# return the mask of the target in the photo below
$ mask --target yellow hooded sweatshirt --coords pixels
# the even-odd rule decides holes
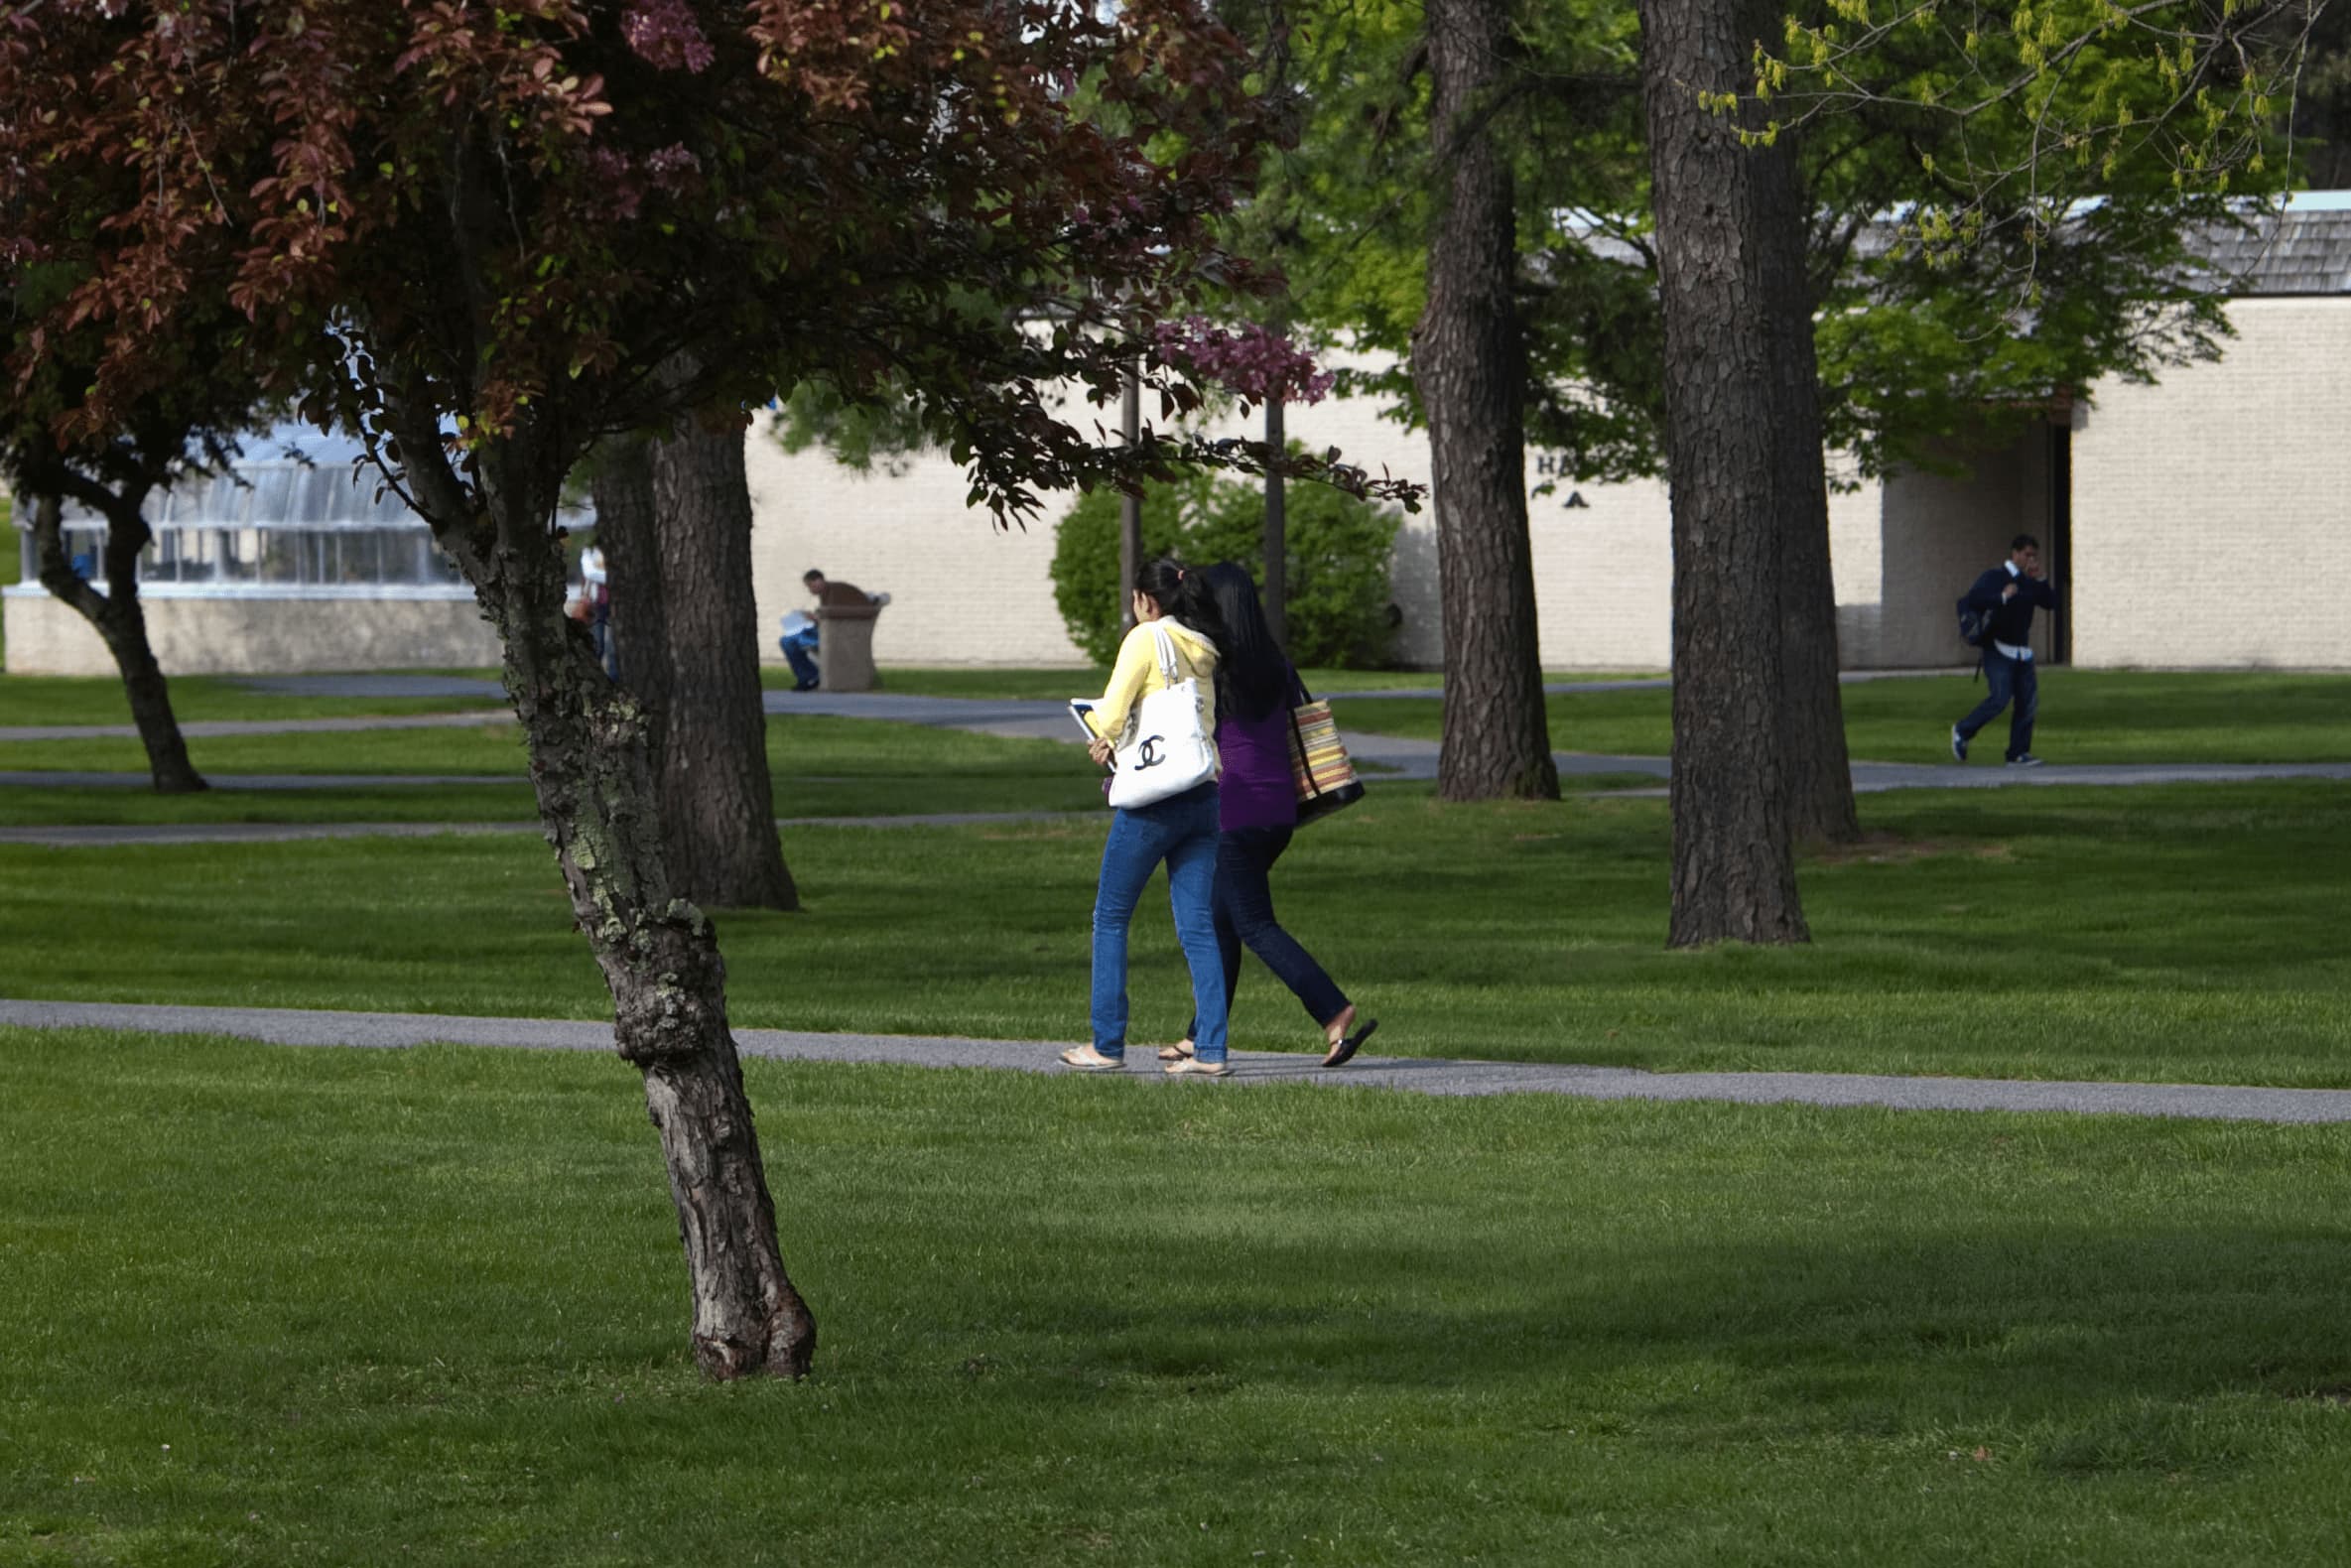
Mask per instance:
[[[1124,636],[1105,695],[1088,716],[1095,733],[1116,740],[1122,736],[1134,708],[1147,693],[1165,689],[1168,684],[1160,667],[1153,625],[1167,629],[1175,649],[1180,681],[1187,676],[1196,682],[1201,729],[1215,747],[1216,706],[1214,675],[1219,655],[1212,641],[1170,616],[1154,622],[1138,622]]]

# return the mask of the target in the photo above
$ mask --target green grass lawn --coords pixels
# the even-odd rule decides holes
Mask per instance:
[[[2351,1491],[2345,1144],[2340,1129],[1386,1095],[748,1064],[787,1259],[821,1321],[818,1375],[804,1384],[705,1385],[684,1355],[686,1300],[674,1219],[632,1072],[607,1058],[460,1050],[327,1052],[111,1034],[1,1031],[0,1290],[0,1559],[23,1564],[930,1564],[1574,1563],[1635,1567],[2338,1564]]]
[[[2034,750],[2052,763],[2228,762],[2351,761],[2351,675],[2097,671],[2057,668],[2043,673]],[[1949,727],[1985,695],[1982,682],[1942,675],[1849,683],[1842,690],[1850,750],[1857,759],[1928,763],[1949,761]],[[1658,689],[1548,697],[1550,742],[1561,751],[1663,756],[1670,751],[1670,691]],[[1353,728],[1437,739],[1443,711],[1439,700],[1393,699],[1342,708],[1342,721]],[[2006,740],[2006,716],[1979,742],[1996,746]]]
[[[397,698],[336,698],[272,696],[254,692],[234,677],[180,676],[170,679],[169,690],[175,714],[182,720],[261,720],[475,711],[500,706],[496,701],[473,697]],[[89,677],[0,675],[0,726],[128,724],[132,719],[119,677]]]
[[[158,797],[143,789],[0,788],[0,823],[104,825],[196,822],[460,822],[529,820],[535,815],[518,728],[510,723],[443,728],[191,738],[191,755],[208,773],[513,775],[516,784],[269,791],[218,788],[197,797]],[[770,719],[767,732],[776,814],[785,817],[1097,809],[1101,790],[1079,747],[1049,741],[1009,739],[876,721],[805,716]],[[145,771],[144,753],[135,739],[0,742],[0,770]]]
[[[2339,937],[2351,880],[2351,817],[2332,783],[1901,793],[1865,801],[1872,845],[1805,862],[1800,876],[1815,943],[1806,949],[1665,952],[1667,810],[1658,800],[1597,799],[1542,806],[1441,807],[1410,786],[1377,786],[1369,802],[1303,835],[1276,879],[1284,920],[1382,1024],[1378,1049],[1405,1054],[1638,1065],[2351,1086],[2351,960]],[[64,849],[0,846],[0,939],[14,995],[598,1018],[609,1006],[542,843],[515,838]],[[794,829],[784,840],[808,912],[721,914],[732,1017],[747,1025],[1072,1040],[1084,1035],[1089,921],[1105,819],[960,829]],[[1135,936],[1135,1041],[1173,1039],[1188,1017],[1188,989],[1160,893],[1146,894]],[[1242,1047],[1308,1049],[1319,1035],[1253,961],[1243,980],[1235,1036]]]

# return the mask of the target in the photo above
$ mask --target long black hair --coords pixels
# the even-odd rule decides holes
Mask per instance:
[[[1161,558],[1145,563],[1137,571],[1133,588],[1157,603],[1162,612],[1209,639],[1221,652],[1227,635],[1202,573],[1187,570],[1171,559]]]
[[[1289,662],[1266,620],[1256,588],[1246,570],[1228,560],[1188,576],[1206,579],[1207,594],[1224,629],[1216,675],[1220,709],[1252,721],[1261,719],[1288,700],[1293,678]]]

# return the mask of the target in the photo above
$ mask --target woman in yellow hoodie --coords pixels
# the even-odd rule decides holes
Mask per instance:
[[[1227,1005],[1213,910],[1220,812],[1217,782],[1213,778],[1177,795],[1144,806],[1117,809],[1106,844],[1094,912],[1091,1011],[1093,1042],[1061,1053],[1065,1063],[1088,1070],[1111,1070],[1123,1067],[1128,1009],[1126,980],[1128,928],[1143,889],[1159,862],[1166,861],[1175,926],[1190,969],[1197,1012],[1195,1054],[1167,1066],[1170,1074],[1227,1074]],[[1155,561],[1140,570],[1133,588],[1134,624],[1122,642],[1108,689],[1087,719],[1097,735],[1089,750],[1098,762],[1109,762],[1133,711],[1145,695],[1170,685],[1159,662],[1156,628],[1166,630],[1175,650],[1179,679],[1193,679],[1199,696],[1201,734],[1215,734],[1214,675],[1218,658],[1213,607],[1202,580],[1165,561]]]

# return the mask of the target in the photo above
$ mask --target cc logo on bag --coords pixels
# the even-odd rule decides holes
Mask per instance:
[[[1142,739],[1138,744],[1133,770],[1138,771],[1156,766],[1167,760],[1161,749],[1164,736],[1152,735]]]

